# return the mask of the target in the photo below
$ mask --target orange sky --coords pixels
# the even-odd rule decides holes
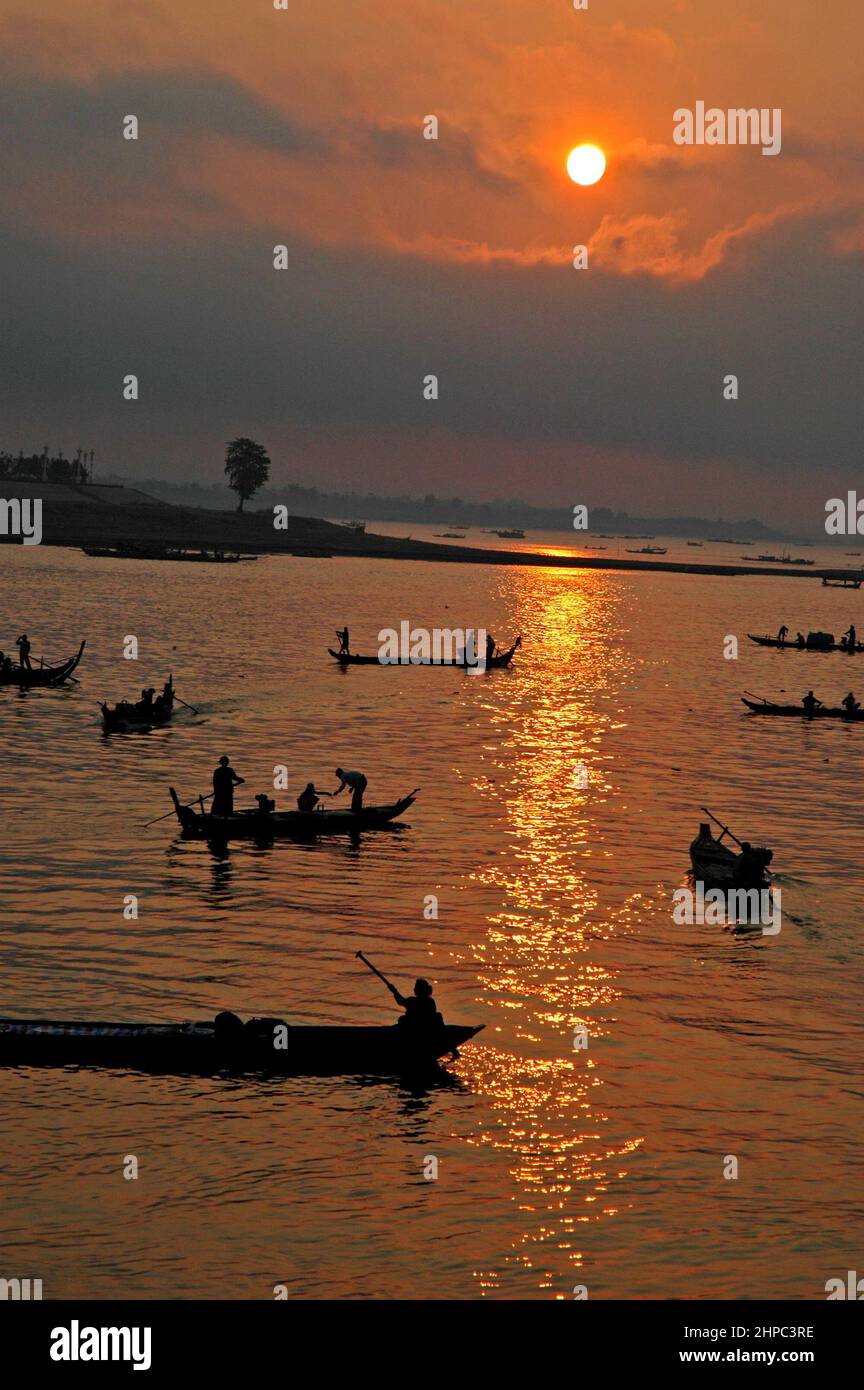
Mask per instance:
[[[116,314],[93,318],[92,331],[104,338],[107,318],[140,319],[136,298],[165,255],[187,257],[192,301],[194,268],[222,249],[221,281],[240,273],[249,246],[290,245],[293,283],[283,312],[307,316],[307,338],[342,327],[352,366],[343,396],[413,331],[419,370],[437,370],[469,396],[483,389],[482,355],[498,305],[513,347],[509,361],[500,343],[490,372],[499,392],[519,390],[522,343],[555,359],[592,352],[592,326],[599,344],[585,406],[567,419],[547,419],[540,373],[521,419],[503,423],[497,440],[506,475],[495,469],[496,420],[466,406],[417,417],[375,385],[377,404],[300,400],[287,379],[284,402],[237,398],[230,418],[285,455],[285,474],[325,485],[363,467],[357,482],[390,487],[394,470],[417,492],[446,488],[469,456],[476,494],[532,492],[540,469],[545,499],[568,501],[573,490],[561,456],[607,461],[612,478],[599,501],[644,505],[653,481],[690,511],[705,489],[734,484],[756,511],[765,478],[787,465],[794,476],[780,503],[804,516],[828,485],[767,428],[772,407],[781,435],[789,417],[783,381],[798,409],[808,380],[800,327],[814,323],[813,356],[820,362],[838,330],[836,306],[847,306],[864,247],[859,69],[864,20],[853,0],[833,0],[827,11],[803,0],[656,0],[590,0],[588,11],[574,11],[567,0],[475,0],[450,3],[357,0],[337,8],[300,0],[277,12],[265,3],[74,0],[34,8],[4,0],[0,22],[6,141],[3,226],[19,242],[51,240],[68,263],[67,293],[73,295],[80,258],[103,252],[114,284]],[[782,108],[783,153],[766,159],[757,148],[674,146],[671,113],[699,100],[711,105]],[[152,402],[147,427],[177,468],[194,456],[199,476],[211,472],[208,421],[168,396]],[[811,451],[818,454],[831,416],[847,416],[856,391],[842,364],[858,349],[849,324],[840,323],[839,378],[821,385],[790,439],[820,418]],[[673,339],[682,345],[666,376],[703,359],[703,376],[670,399],[668,423],[639,430],[639,414],[657,403],[658,372]],[[93,400],[87,420],[98,419],[100,443],[136,472],[146,471],[127,420]],[[605,148],[609,170],[600,185],[580,190],[563,173],[567,150],[586,139]],[[731,433],[712,396],[719,375],[740,365],[754,418],[741,409]],[[619,329],[637,359],[622,373],[608,325],[627,310]],[[280,351],[279,302],[261,331],[260,353]],[[838,469],[852,466],[852,430],[827,445]],[[128,111],[141,119],[139,142],[118,139],[119,122]],[[26,391],[18,415],[22,431],[40,428]],[[372,276],[380,282],[380,318],[363,303]],[[225,332],[246,334],[239,292]],[[424,345],[424,294],[435,307],[436,331]],[[589,272],[569,266],[576,243],[589,246]],[[712,356],[718,304],[727,316],[717,360]],[[439,117],[439,141],[421,139],[426,114]],[[67,438],[59,411],[45,416],[58,443]],[[785,257],[789,283],[764,287]],[[38,362],[36,341],[22,346],[24,362]],[[330,302],[325,257],[336,257]],[[319,378],[328,372],[323,351],[313,355]],[[754,344],[771,357],[763,377]],[[779,302],[790,322],[769,324]]]

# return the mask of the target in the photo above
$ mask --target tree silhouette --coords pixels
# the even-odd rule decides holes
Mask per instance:
[[[228,443],[226,455],[225,472],[228,476],[230,488],[236,492],[240,499],[237,511],[242,511],[244,502],[249,498],[268,480],[271,461],[265,449],[253,440],[245,437],[240,437]]]

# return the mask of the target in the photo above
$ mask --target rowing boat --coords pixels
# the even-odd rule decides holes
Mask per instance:
[[[770,880],[765,870],[773,855],[769,849],[758,849],[751,851],[749,860],[736,853],[711,834],[707,825],[702,825],[699,835],[690,844],[690,855],[694,878],[708,887],[731,887],[758,888],[767,887]]]
[[[864,651],[864,643],[856,642],[853,650],[845,643],[835,643],[832,638],[829,642],[814,640],[827,635],[810,633],[803,644],[796,641],[782,640],[773,637],[748,634],[748,639],[758,645],[780,649],[790,649],[799,651],[818,652],[842,652],[846,654],[856,654]]]
[[[0,685],[16,685],[22,688],[59,686],[66,682],[73,674],[81,660],[86,643],[82,641],[76,655],[55,666],[23,667],[19,665],[13,665],[5,670],[0,670]]]
[[[427,1031],[410,1028],[403,1024],[362,1027],[296,1026],[277,1019],[253,1019],[245,1024],[229,1013],[205,1023],[159,1024],[0,1019],[0,1066],[90,1066],[178,1074],[249,1073],[331,1075],[364,1073],[399,1076],[434,1067],[438,1060],[455,1054],[459,1046],[481,1031],[482,1026],[442,1025]]]
[[[442,666],[467,670],[482,664],[484,669],[505,669],[509,667],[516,651],[522,644],[520,636],[510,648],[488,659],[479,656],[478,661],[470,665],[465,661],[457,658],[403,662],[383,660],[378,656],[372,656],[340,652],[328,648],[329,654],[342,666],[356,665],[389,667],[412,666]]]
[[[864,722],[864,708],[850,713],[845,708],[821,706],[810,712],[801,705],[784,705],[763,701],[761,703],[741,697],[742,701],[754,714],[804,718],[809,719],[832,718],[850,722]]]
[[[120,702],[112,710],[105,702],[100,705],[104,730],[108,732],[131,732],[151,729],[169,723],[172,717],[174,706],[174,692],[173,681],[171,676],[166,684],[169,695],[168,701],[161,695],[147,707],[143,701],[132,703]]]
[[[277,838],[310,839],[333,834],[356,834],[362,831],[379,830],[392,825],[416,800],[416,791],[393,804],[364,807],[361,811],[341,810],[316,810],[312,812],[291,811],[287,812],[263,811],[258,807],[235,812],[228,816],[214,815],[201,809],[182,805],[173,786],[170,793],[184,836],[215,841],[234,839],[271,840]]]

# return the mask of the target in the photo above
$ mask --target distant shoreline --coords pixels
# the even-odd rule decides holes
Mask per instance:
[[[270,511],[216,512],[211,509],[180,507],[127,488],[19,482],[6,488],[8,494],[43,498],[43,545],[75,548],[135,545],[258,554],[307,554],[319,563],[328,558],[349,557],[602,571],[679,573],[725,577],[764,576],[808,579],[862,577],[862,568],[785,566],[781,569],[745,563],[732,564],[604,556],[561,555],[446,544],[365,533],[321,519],[289,516],[287,529],[276,531]],[[18,545],[17,538],[3,536],[0,541]]]

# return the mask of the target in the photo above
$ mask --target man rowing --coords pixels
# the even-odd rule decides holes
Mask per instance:
[[[349,630],[347,625],[342,629],[336,629],[336,635],[340,642],[339,655],[344,654],[349,654],[350,650],[349,641]]]
[[[849,715],[856,713],[861,707],[859,702],[854,698],[854,693],[850,691],[841,703],[843,707]]]
[[[32,670],[30,655],[31,647],[27,634],[24,633],[16,639],[15,645],[19,648],[19,663],[22,669]]]
[[[362,810],[363,795],[367,785],[367,778],[359,771],[345,771],[338,766],[335,770],[335,774],[340,780],[336,790],[329,795],[338,796],[346,787],[350,788],[352,793],[351,804],[351,811],[358,815]]]
[[[412,996],[403,996],[395,986],[365,956],[360,950],[356,954],[372,972],[378,976],[386,986],[398,1004],[405,1010],[398,1022],[398,1026],[427,1031],[444,1026],[443,1016],[437,1009],[431,984],[425,979],[418,978],[415,982]]]
[[[233,814],[233,795],[235,786],[243,784],[245,780],[237,775],[231,767],[228,756],[224,755],[220,759],[218,765],[213,774],[213,804],[211,810],[212,815],[227,816]]]
[[[822,707],[823,702],[816,698],[811,689],[806,696],[802,700],[802,704],[807,715],[811,716],[815,714],[816,710]]]

